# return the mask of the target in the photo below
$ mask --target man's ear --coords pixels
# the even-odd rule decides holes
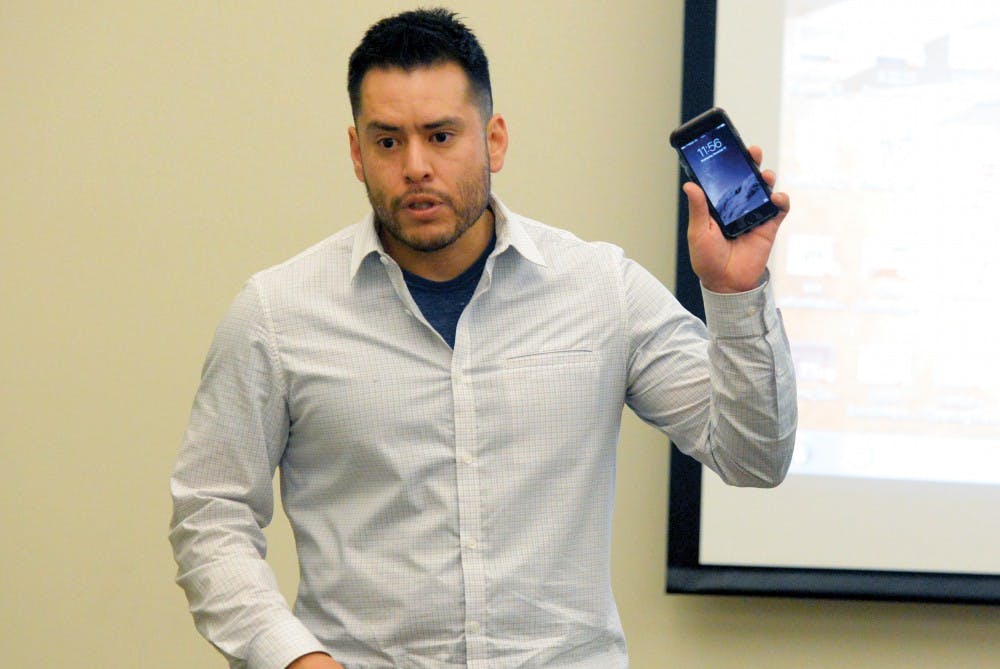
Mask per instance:
[[[355,174],[359,181],[365,182],[364,170],[361,158],[361,151],[359,137],[355,126],[350,126],[348,129],[350,152]]]
[[[489,155],[489,161],[490,171],[494,173],[499,172],[503,167],[509,139],[506,124],[504,118],[499,114],[494,114],[487,124],[486,131],[487,146]]]

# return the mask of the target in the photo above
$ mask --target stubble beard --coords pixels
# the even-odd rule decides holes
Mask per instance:
[[[365,183],[367,194],[373,210],[376,227],[380,234],[384,233],[400,244],[414,251],[425,253],[432,253],[443,249],[453,244],[467,232],[482,216],[488,206],[491,183],[491,174],[487,164],[479,176],[459,183],[458,187],[457,200],[445,193],[431,188],[415,188],[408,191],[402,196],[388,200],[381,190],[373,190],[366,179]],[[455,216],[455,226],[434,237],[427,238],[412,234],[408,234],[400,220],[400,212],[405,208],[402,204],[404,198],[416,194],[428,194],[440,200]]]

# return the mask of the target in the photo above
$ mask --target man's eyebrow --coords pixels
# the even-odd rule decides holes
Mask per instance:
[[[426,124],[421,127],[426,130],[435,130],[448,127],[460,127],[464,125],[463,121],[459,118],[455,117],[446,117]]]
[[[455,117],[443,117],[443,118],[420,125],[422,129],[430,131],[451,127],[462,127],[465,125],[461,118]],[[388,132],[393,133],[401,131],[401,127],[375,120],[372,120],[366,126],[367,133],[376,132]]]
[[[391,132],[397,132],[402,128],[378,121],[370,121],[366,126],[366,131],[370,133],[374,131]]]

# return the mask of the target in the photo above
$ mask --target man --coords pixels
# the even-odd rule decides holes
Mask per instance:
[[[373,214],[283,264],[252,277],[215,334],[171,486],[175,507],[170,536],[197,627],[236,667],[313,669],[489,667],[608,668],[628,666],[623,635],[610,588],[609,557],[615,454],[622,408],[626,404],[733,485],[777,485],[789,464],[796,420],[793,376],[786,342],[767,282],[766,260],[789,199],[776,193],[782,216],[731,242],[710,219],[702,192],[689,183],[691,257],[705,289],[709,329],[682,309],[662,284],[611,245],[582,242],[571,235],[512,213],[490,192],[490,174],[501,170],[509,137],[503,117],[493,113],[487,60],[474,36],[447,10],[420,10],[386,19],[371,27],[349,61],[349,85],[354,121],[348,137],[355,173],[367,188]],[[271,479],[280,465],[283,502],[295,535],[302,577],[294,614],[287,609],[264,560],[262,527],[272,518]]]

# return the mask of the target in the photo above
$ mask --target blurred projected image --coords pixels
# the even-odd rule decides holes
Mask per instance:
[[[880,0],[788,1],[786,9],[780,160],[781,187],[793,194],[795,221],[781,237],[771,264],[784,317],[792,339],[800,391],[800,430],[792,473],[1000,484],[1000,367],[995,334],[999,301],[989,274],[1000,254],[996,205],[1000,192],[1000,3],[995,0],[905,3]]]

